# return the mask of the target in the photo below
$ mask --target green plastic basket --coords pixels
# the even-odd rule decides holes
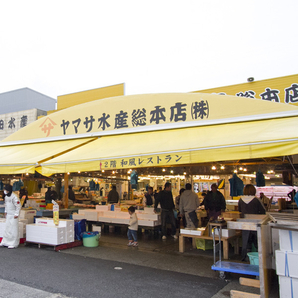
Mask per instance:
[[[250,252],[248,253],[247,254],[249,258],[250,262],[251,265],[259,265],[259,256],[258,252]]]
[[[84,232],[83,235],[83,246],[86,247],[97,247],[99,244],[99,233],[97,232]]]

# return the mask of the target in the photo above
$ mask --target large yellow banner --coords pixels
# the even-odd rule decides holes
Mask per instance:
[[[194,92],[214,93],[224,95],[232,95],[241,97],[254,98],[262,99],[262,100],[280,103],[284,103],[289,104],[298,105],[298,75],[291,75],[287,76],[264,80],[250,82],[228,86],[206,89]]]
[[[66,139],[66,137],[71,138],[102,136],[140,132],[172,129],[196,126],[218,124],[227,122],[250,121],[259,117],[274,118],[278,117],[280,113],[297,112],[297,107],[287,104],[283,104],[265,100],[254,99],[245,97],[229,96],[225,96],[213,94],[195,93],[175,93],[173,94],[150,94],[122,96],[107,98],[93,101],[65,109],[54,113],[36,121],[8,137],[3,141],[30,140],[34,141],[38,140],[45,141]]]

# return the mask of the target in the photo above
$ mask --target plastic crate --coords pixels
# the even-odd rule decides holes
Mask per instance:
[[[259,265],[259,256],[258,252],[250,252],[248,253],[247,254],[249,258],[250,262],[251,265]]]
[[[196,245],[197,249],[208,250],[213,249],[213,242],[212,240],[202,239],[198,239],[197,237],[196,241]]]

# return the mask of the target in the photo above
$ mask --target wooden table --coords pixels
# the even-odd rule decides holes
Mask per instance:
[[[239,238],[241,235],[241,233],[237,233],[236,235],[228,237],[221,237],[221,240],[223,244],[223,259],[228,259],[229,244],[231,240],[232,243],[233,241],[234,247],[234,252],[235,254],[239,254]],[[179,239],[179,252],[183,253],[184,251],[185,253],[185,243],[184,238],[192,238],[192,242],[193,248],[196,248],[196,239],[214,240],[213,239],[213,238],[209,236],[201,236],[184,234],[180,234]],[[218,238],[216,235],[215,239],[218,240]]]

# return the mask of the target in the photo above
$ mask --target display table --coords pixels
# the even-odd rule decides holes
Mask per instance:
[[[36,217],[53,217],[53,210],[49,210],[45,209],[46,210],[40,210],[36,211]],[[60,209],[59,212],[59,217],[63,216],[68,216],[75,212],[78,212],[78,209],[72,208],[74,209]]]
[[[223,259],[228,259],[229,243],[233,241],[234,247],[234,252],[235,254],[239,254],[239,238],[241,235],[241,233],[236,233],[238,234],[228,237],[221,237],[221,240],[223,244]],[[214,240],[213,239],[213,238],[209,236],[203,236],[205,235],[200,236],[194,235],[184,234],[180,234],[179,239],[179,251],[180,253],[184,253],[185,249],[185,243],[184,238],[192,238],[192,242],[193,248],[196,248],[196,239]],[[215,237],[216,240],[218,240],[218,237]]]
[[[124,223],[119,223],[107,221],[93,221],[87,220],[86,222],[88,229],[88,231],[92,231],[92,225],[104,225],[113,226],[124,227],[128,227],[128,224]],[[156,231],[159,231],[161,227],[161,225],[156,225],[152,226],[139,224],[138,227],[140,229]]]

